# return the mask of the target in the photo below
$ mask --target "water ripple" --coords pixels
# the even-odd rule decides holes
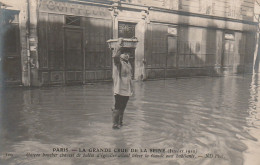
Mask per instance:
[[[203,159],[199,158],[191,160],[187,159],[139,159],[135,158],[123,159],[110,158],[104,159],[88,159],[88,164],[148,164],[191,165],[259,165],[260,145],[260,105],[258,101],[260,92],[258,76],[239,76],[216,78],[200,78],[157,81],[135,82],[135,95],[130,98],[124,117],[124,125],[121,129],[116,131],[111,129],[111,109],[113,105],[112,84],[110,83],[81,86],[57,87],[34,89],[7,89],[3,96],[3,108],[1,112],[1,151],[19,153],[16,157],[6,159],[1,156],[0,160],[10,165],[17,164],[33,165],[40,161],[45,165],[58,164],[66,165],[85,164],[85,160],[73,158],[52,159],[34,158],[26,159],[23,154],[29,152],[51,152],[52,147],[87,148],[93,147],[112,148],[163,148],[186,149],[197,149],[198,154],[215,153],[226,155],[224,159]]]

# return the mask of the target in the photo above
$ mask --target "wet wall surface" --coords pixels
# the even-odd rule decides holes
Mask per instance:
[[[177,79],[140,82],[135,82],[135,94],[129,100],[124,118],[124,126],[118,130],[112,130],[111,108],[114,104],[112,89],[112,83],[108,83],[78,86],[56,87],[47,87],[31,89],[17,88],[10,88],[2,89],[0,119],[0,164],[21,165],[73,165],[78,164],[83,165],[88,164],[160,164],[183,165],[260,165],[260,107],[259,98],[260,92],[259,87],[260,81],[258,75],[246,75],[227,77]],[[89,154],[91,149],[95,157],[76,157],[76,153]],[[114,149],[121,149],[121,154],[126,156],[121,158],[110,156],[116,154]],[[129,149],[137,149],[138,153],[144,157],[134,157],[134,153]],[[43,157],[42,153],[59,155],[56,157]],[[175,156],[171,158],[166,158],[166,154]],[[41,154],[40,158],[32,154]],[[144,158],[145,154],[149,154],[149,158]],[[141,153],[145,148],[149,151]],[[68,154],[61,158],[60,154]],[[162,149],[152,151],[149,149]],[[186,150],[192,150],[191,154]],[[165,157],[159,157],[162,153]],[[101,148],[105,152],[100,152]],[[181,149],[185,153],[180,153]],[[96,157],[99,153],[101,157]]]

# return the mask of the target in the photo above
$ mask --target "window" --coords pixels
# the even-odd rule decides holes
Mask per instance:
[[[80,26],[81,18],[82,17],[76,16],[67,16],[65,17],[66,25],[79,26]]]
[[[134,38],[135,36],[135,26],[137,26],[133,23],[131,23],[119,22],[118,27],[118,36],[124,38]]]

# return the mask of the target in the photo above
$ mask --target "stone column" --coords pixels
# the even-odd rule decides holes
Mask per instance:
[[[38,43],[37,30],[38,0],[23,0],[24,2],[24,6],[21,6],[21,9],[19,17],[20,27],[20,31],[21,53],[22,75],[22,82],[24,86],[39,86],[38,73],[39,66],[38,63]]]
[[[38,57],[38,38],[37,31],[38,13],[38,0],[28,0],[30,1],[30,5],[29,10],[30,15],[29,20],[30,18],[29,35],[29,41],[30,59],[30,76],[31,86],[39,86],[38,72],[39,68]]]
[[[136,49],[135,54],[136,52],[135,59],[135,69],[136,67],[135,74],[135,79],[138,80],[144,80],[146,79],[145,64],[145,44],[146,33],[147,27],[147,23],[149,23],[149,12],[148,10],[144,10],[142,11],[141,12],[142,16],[142,20],[136,25],[136,36],[138,40],[137,48]]]
[[[3,29],[4,19],[4,13],[3,15],[4,5],[3,7],[1,1],[0,4],[0,88],[1,88],[4,81],[3,76],[4,76],[2,72],[3,60],[3,37],[4,33]],[[0,94],[1,96],[1,92]]]
[[[23,0],[24,2],[20,9],[19,20],[20,35],[21,51],[21,57],[22,75],[22,84],[25,86],[30,86],[30,76],[29,71],[30,73],[29,66],[29,50],[28,41],[29,30],[28,26],[29,20],[28,21],[29,10],[28,12],[29,1],[25,0]]]
[[[113,23],[112,21],[113,35],[112,33],[113,39],[119,38],[118,37],[118,22],[117,18],[119,10],[118,9],[118,4],[119,6],[118,2],[115,2],[110,9],[111,17],[112,15],[112,19]],[[115,71],[115,67],[114,60],[112,60],[112,78],[114,77]],[[116,50],[112,49],[110,49],[112,50],[112,57],[113,55]]]

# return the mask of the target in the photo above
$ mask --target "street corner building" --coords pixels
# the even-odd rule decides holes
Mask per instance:
[[[0,0],[1,6],[1,61],[2,71],[1,82],[5,84],[20,84],[26,86],[38,86],[59,84],[63,85],[76,83],[81,84],[100,81],[108,81],[112,79],[113,68],[112,57],[113,47],[109,41],[118,42],[118,38],[122,38],[125,45],[124,51],[130,52],[130,60],[133,70],[133,77],[137,80],[143,80],[182,77],[195,76],[221,76],[235,74],[253,73],[254,57],[257,41],[257,33],[258,23],[254,18],[255,0],[124,0],[20,0],[20,6],[13,1]]]

